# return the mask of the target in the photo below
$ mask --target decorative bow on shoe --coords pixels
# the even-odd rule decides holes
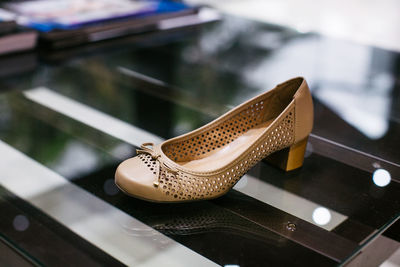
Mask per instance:
[[[153,144],[155,143],[144,143],[141,145],[141,149],[137,149],[136,151],[138,155],[141,154],[149,154],[153,160],[157,163],[157,172],[156,174],[157,178],[153,183],[154,186],[157,187],[159,186],[159,182],[161,173],[161,168],[164,167],[170,172],[174,174],[175,176],[178,172],[174,170],[173,167],[169,166],[167,162],[162,158],[161,154],[154,150],[155,145]]]

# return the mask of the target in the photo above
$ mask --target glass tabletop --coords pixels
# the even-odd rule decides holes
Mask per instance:
[[[2,157],[0,164],[0,241],[18,250],[32,264],[55,265],[67,262],[71,265],[197,266],[228,265],[251,266],[268,265],[315,266],[333,266],[347,263],[400,217],[400,163],[399,54],[374,47],[363,46],[317,35],[300,33],[289,29],[224,15],[222,20],[213,24],[136,36],[60,51],[41,51],[0,58],[0,149]],[[198,128],[240,103],[294,76],[305,76],[313,93],[315,115],[314,128],[308,142],[304,165],[301,169],[286,173],[261,162],[242,178],[228,194],[216,200],[181,204],[154,204],[132,198],[119,191],[113,181],[115,169],[122,160],[134,156],[136,148],[145,142],[158,142]]]

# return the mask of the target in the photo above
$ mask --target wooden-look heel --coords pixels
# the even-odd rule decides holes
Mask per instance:
[[[264,161],[278,167],[283,170],[288,171],[294,170],[301,167],[303,164],[305,151],[306,149],[308,137],[301,141],[289,147],[274,153],[265,158]]]

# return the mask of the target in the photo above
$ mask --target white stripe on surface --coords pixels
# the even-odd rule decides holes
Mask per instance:
[[[125,213],[75,185],[56,173],[42,165],[0,140],[0,153],[7,156],[0,161],[0,184],[19,197],[23,199],[91,243],[123,263],[132,266],[154,266],[153,263],[162,262],[162,266],[216,266],[216,264],[202,256],[167,237]],[[135,235],[130,234],[134,229]]]
[[[167,86],[169,85],[162,81],[146,75],[132,70],[124,67],[117,67],[117,68],[120,72],[129,76],[131,76],[140,80],[143,80],[152,84],[155,84],[159,86]]]
[[[148,142],[149,138],[156,143],[162,142],[161,138],[157,136],[102,112],[75,101],[69,98],[55,92],[44,87],[40,87],[24,92],[24,95],[29,99],[33,101],[85,124],[108,134],[128,143],[134,138],[139,144]]]
[[[312,223],[330,231],[347,219],[348,217],[333,210],[325,208],[318,204],[287,191],[283,190],[268,183],[262,181],[250,175],[244,175],[238,183],[234,187],[234,189],[252,197],[267,204],[277,208],[306,221]],[[320,213],[321,209],[325,212]],[[325,223],[322,225],[318,224],[320,223]],[[326,213],[327,210],[330,214]]]
[[[41,87],[42,88],[32,89],[25,92],[26,97],[38,103],[74,119],[87,124],[88,117],[96,118],[95,128],[105,133],[120,139],[132,145],[139,146],[144,142],[160,143],[162,139],[144,130],[119,120],[90,107],[48,89]],[[236,190],[304,220],[318,226],[330,231],[344,221],[348,217],[333,210],[322,207],[316,203],[281,189],[249,175],[245,175],[234,188]],[[108,125],[114,123],[119,125],[122,133],[135,132],[141,133],[139,135],[126,135],[117,132]],[[78,113],[73,111],[79,109]],[[88,125],[93,127],[93,123]]]

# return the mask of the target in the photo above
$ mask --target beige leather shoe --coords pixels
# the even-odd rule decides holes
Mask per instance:
[[[306,82],[303,78],[295,78],[277,86],[273,89],[251,99],[240,105],[204,126],[186,134],[167,140],[160,144],[145,143],[137,152],[138,155],[121,163],[116,171],[115,180],[117,185],[126,193],[135,197],[154,202],[181,202],[217,198],[228,192],[249,169],[253,167],[260,160],[265,159],[287,171],[293,170],[302,166],[308,136],[312,129],[313,123],[313,107],[311,95]]]

